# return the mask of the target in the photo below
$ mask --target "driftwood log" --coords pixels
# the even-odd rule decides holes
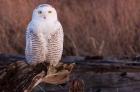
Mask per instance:
[[[114,87],[116,91],[117,92],[131,92],[129,88],[129,91],[121,91],[121,86],[125,87],[126,88],[133,85],[138,89],[140,84],[140,78],[136,76],[139,75],[140,69],[140,57],[131,57],[115,58],[113,57],[105,58],[101,56],[86,57],[74,56],[64,56],[61,62],[65,64],[70,64],[75,63],[75,67],[69,75],[70,76],[70,80],[65,83],[57,83],[60,85],[51,84],[44,82],[42,82],[33,89],[32,88],[32,92],[69,92],[79,92],[74,90],[81,90],[80,92],[101,92],[101,90],[105,90],[105,88],[109,88],[111,90],[115,90],[113,89]],[[41,78],[45,76],[47,72],[41,72],[43,71],[47,71],[48,68],[47,68],[45,64],[40,64],[33,68],[25,62],[25,56],[15,55],[0,54],[0,92],[24,92],[22,91],[31,87],[34,78]],[[54,76],[49,79],[50,80],[55,80]],[[123,80],[121,84],[120,82],[121,78]],[[111,76],[111,79],[108,77],[105,76]],[[107,91],[110,92],[115,92],[115,91]],[[79,84],[81,88],[78,88]],[[128,80],[126,82],[125,78],[126,79]],[[136,91],[134,92],[138,92],[140,91]],[[103,81],[99,80],[102,79]],[[64,65],[63,68],[64,70]]]

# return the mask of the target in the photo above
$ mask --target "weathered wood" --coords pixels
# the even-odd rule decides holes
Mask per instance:
[[[125,72],[123,71],[132,72],[140,72],[140,57],[134,57],[130,58],[126,57],[118,59],[110,58],[104,58],[100,56],[88,57],[72,56],[67,56],[62,59],[62,62],[66,64],[74,63],[78,66],[75,68],[78,68],[83,67],[79,70],[82,71],[93,71],[97,72],[95,71],[101,72],[99,71],[104,72]],[[21,61],[25,62],[25,60],[24,56],[5,55],[3,54],[1,55],[0,56],[0,64],[2,64],[2,66],[0,66],[0,70],[2,68],[4,68],[4,63],[9,64],[17,61]]]
[[[139,61],[121,60],[117,59],[113,60],[109,59],[87,59],[83,57],[79,58],[81,57],[66,57],[65,59],[64,57],[63,63],[67,63],[65,64],[72,63],[76,63],[77,67],[76,67],[79,72],[93,71],[98,72],[126,72],[124,71],[131,72],[140,72],[140,63]]]
[[[62,59],[62,62],[66,64],[73,63],[77,64],[76,65],[76,67],[74,68],[70,78],[72,80],[79,79],[83,79],[86,85],[85,92],[96,92],[103,89],[109,88],[113,90],[115,88],[119,88],[116,90],[121,90],[119,89],[125,85],[126,89],[128,86],[140,87],[137,85],[140,85],[140,79],[138,78],[136,78],[138,73],[140,72],[140,66],[139,57],[129,58],[105,58],[100,56],[92,57],[83,57],[71,56],[67,56]],[[0,91],[7,92],[11,91],[9,92],[21,92],[25,89],[29,87],[34,77],[35,76],[41,72],[43,71],[41,70],[47,71],[47,67],[43,64],[40,64],[33,68],[25,62],[25,60],[24,56],[10,55],[0,54]],[[37,92],[42,89],[48,92],[56,92],[56,90],[62,92],[68,92],[69,88],[69,86],[67,85],[59,87],[61,85],[55,85],[47,86],[51,84],[44,84],[40,83],[33,91],[33,92]],[[128,81],[117,81],[121,79],[122,78],[130,80]],[[133,74],[136,76],[130,76],[132,72],[136,72]],[[110,77],[108,76],[113,76],[110,78],[114,78],[114,81],[113,79],[109,79]],[[102,80],[102,81],[99,79],[100,77]],[[108,80],[109,80],[109,82],[105,81]],[[122,91],[117,91],[120,92],[124,92]],[[126,92],[130,92],[128,91],[123,91]],[[117,73],[112,73],[115,72]],[[107,77],[108,79],[105,78]],[[113,82],[116,81],[118,82]]]
[[[79,79],[75,79],[75,80],[70,81],[69,86],[69,92],[85,92],[85,88],[84,90],[85,86],[84,81]]]

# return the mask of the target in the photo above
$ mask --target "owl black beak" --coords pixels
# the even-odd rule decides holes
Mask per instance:
[[[45,19],[46,19],[46,16],[42,17]]]

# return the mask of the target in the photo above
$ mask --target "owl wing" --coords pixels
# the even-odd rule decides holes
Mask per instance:
[[[63,50],[63,30],[61,25],[58,21],[57,24],[55,27],[56,28],[54,32],[51,32],[50,37],[50,39],[48,39],[48,51],[47,60],[51,65],[56,66],[59,62],[61,58]]]
[[[46,60],[47,49],[46,46],[47,45],[44,37],[43,34],[36,31],[34,31],[36,30],[32,28],[28,28],[26,32],[26,44],[25,53],[26,59],[29,64],[35,64],[43,62]]]

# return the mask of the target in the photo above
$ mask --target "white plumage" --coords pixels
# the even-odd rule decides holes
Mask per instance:
[[[39,5],[33,12],[32,19],[27,28],[26,35],[26,44],[25,53],[26,59],[29,64],[34,64],[32,65],[39,63],[46,61],[46,62],[50,63],[50,65],[56,66],[60,60],[62,55],[63,47],[63,30],[61,25],[57,18],[57,13],[55,9],[50,5],[46,4],[41,4],[43,5]]]

